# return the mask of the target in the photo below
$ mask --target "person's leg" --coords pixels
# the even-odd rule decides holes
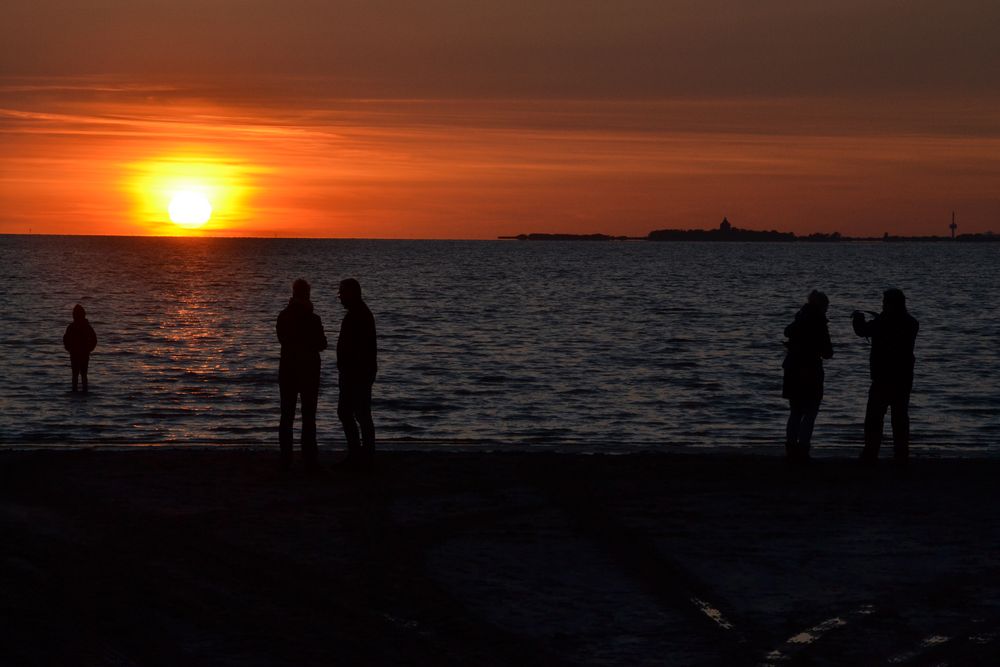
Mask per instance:
[[[80,372],[78,360],[71,355],[72,386],[72,391],[74,392],[78,391],[78,385]]]
[[[864,432],[865,442],[863,451],[861,456],[862,460],[873,462],[877,461],[882,439],[885,412],[888,406],[888,402],[885,398],[884,388],[873,382],[870,388],[864,426]]]
[[[87,393],[88,391],[88,379],[89,359],[89,355],[82,357],[79,365],[81,384],[82,392]]]
[[[359,453],[361,445],[360,435],[358,429],[355,419],[353,403],[351,394],[353,388],[341,378],[339,385],[338,410],[338,417],[342,424],[347,443],[349,457],[356,457]]]
[[[896,461],[905,463],[908,459],[910,428],[908,410],[910,392],[908,388],[901,388],[893,397],[891,405],[891,423],[893,435],[894,457]]]
[[[820,404],[820,400],[811,400],[803,403],[802,410],[802,416],[799,427],[797,439],[798,445],[798,453],[801,459],[808,459],[812,435]]]
[[[301,444],[303,456],[306,465],[315,466],[318,462],[318,454],[316,418],[319,389],[318,377],[303,387],[301,393],[302,429]]]
[[[279,425],[279,442],[282,465],[287,468],[291,466],[293,457],[293,426],[298,390],[294,383],[286,382],[279,385],[281,414]]]
[[[375,432],[371,409],[372,391],[372,385],[368,384],[358,388],[354,410],[356,418],[360,427],[362,444],[366,454],[370,457],[374,455],[375,449]]]
[[[790,410],[788,420],[786,424],[786,437],[785,448],[787,460],[792,461],[797,457],[799,448],[799,436],[800,428],[803,416],[803,405],[801,401],[796,399],[790,399],[789,404]]]

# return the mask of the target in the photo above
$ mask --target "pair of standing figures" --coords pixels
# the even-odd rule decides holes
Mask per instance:
[[[855,334],[871,339],[870,369],[871,379],[864,428],[864,447],[860,459],[866,463],[876,463],[881,445],[885,414],[890,408],[895,461],[902,463],[907,462],[909,451],[909,400],[913,382],[914,360],[913,352],[919,324],[907,311],[905,296],[901,290],[893,288],[883,292],[883,310],[868,320],[860,310],[852,313],[852,323]],[[791,462],[808,461],[813,428],[823,395],[824,375],[823,360],[832,358],[833,354],[826,315],[830,301],[824,293],[814,290],[785,331],[787,352],[784,362],[783,397],[790,401],[790,413],[786,429],[786,455]]]
[[[304,462],[308,469],[318,466],[318,452],[316,432],[316,415],[320,384],[321,352],[327,348],[327,340],[320,317],[315,313],[310,297],[311,289],[307,281],[299,279],[292,284],[292,297],[277,318],[276,330],[281,347],[279,378],[281,414],[279,428],[279,440],[282,465],[286,468],[291,467],[293,456],[293,426],[297,402],[301,399],[301,445]],[[340,282],[338,297],[347,311],[342,323],[336,347],[339,387],[338,414],[346,436],[348,448],[347,464],[367,468],[372,466],[375,449],[375,433],[371,410],[372,387],[377,373],[377,349],[374,317],[362,298],[360,283],[353,278]]]

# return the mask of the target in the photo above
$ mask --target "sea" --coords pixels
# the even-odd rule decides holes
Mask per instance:
[[[533,241],[433,241],[33,236],[0,236],[0,447],[276,446],[278,415],[276,314],[287,304],[293,279],[306,278],[331,345],[323,355],[318,438],[325,449],[344,447],[337,415],[336,339],[344,312],[335,295],[341,278],[357,277],[378,325],[379,371],[373,402],[379,446],[389,449],[548,449],[590,452],[742,450],[782,453],[787,404],[781,397],[783,331],[813,288],[827,292],[834,357],[826,363],[826,389],[814,436],[815,455],[854,456],[860,449],[868,383],[869,341],[852,333],[850,314],[857,309],[878,311],[886,287],[901,287],[920,326],[911,413],[913,453],[918,456],[990,456],[1000,454],[1000,243],[752,243]],[[76,303],[84,305],[99,340],[90,362],[90,393],[71,393],[70,365],[61,338]]]

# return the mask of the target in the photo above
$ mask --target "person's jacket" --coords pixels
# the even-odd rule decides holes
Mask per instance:
[[[72,357],[83,357],[87,355],[96,348],[97,340],[96,333],[86,318],[80,318],[73,321],[67,328],[63,337],[64,348],[69,352]]]
[[[337,365],[340,376],[344,381],[373,383],[377,373],[377,350],[375,322],[372,313],[362,300],[350,305],[342,323],[337,345]]]
[[[823,394],[824,372],[822,360],[833,357],[833,350],[828,328],[828,321],[822,309],[810,304],[805,304],[796,315],[794,321],[785,328],[784,333],[788,340],[785,344],[787,352],[783,365],[784,371],[782,394],[786,399],[820,400]]]
[[[288,373],[318,375],[321,365],[320,352],[327,348],[327,339],[319,316],[314,313],[312,304],[308,301],[298,300],[293,298],[278,316],[276,326],[277,334],[281,347],[279,374],[281,378],[288,377]]]
[[[919,322],[906,311],[893,313],[883,313],[867,321],[861,313],[853,317],[853,327],[856,334],[871,338],[870,368],[872,382],[891,382],[912,383],[915,358],[913,353],[919,326]]]
[[[822,359],[830,359],[833,355],[833,350],[827,324],[828,320],[821,309],[810,304],[805,304],[796,315],[794,321],[785,328],[784,335],[789,339],[785,344],[788,352],[786,360],[788,365],[817,366],[822,367]]]

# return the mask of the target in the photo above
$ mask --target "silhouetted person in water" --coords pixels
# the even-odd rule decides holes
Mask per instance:
[[[793,322],[785,328],[787,354],[783,364],[784,371],[782,397],[789,399],[790,413],[787,423],[785,448],[788,461],[797,463],[809,461],[809,451],[813,429],[823,395],[824,381],[823,359],[829,359],[834,355],[827,324],[826,314],[830,301],[824,293],[814,290],[808,296],[807,302],[797,313]]]
[[[909,448],[909,422],[908,409],[913,380],[915,358],[913,352],[920,323],[907,312],[904,293],[898,289],[887,289],[883,295],[883,312],[866,321],[864,313],[856,310],[852,316],[854,333],[871,339],[870,368],[871,382],[864,426],[865,444],[861,457],[862,462],[874,464],[877,460],[882,438],[884,418],[887,409],[891,409],[891,419],[895,460],[899,463],[907,463]]]
[[[374,317],[362,298],[361,287],[357,280],[350,278],[340,282],[339,299],[347,311],[342,323],[337,345],[337,362],[339,378],[338,416],[343,425],[348,447],[347,465],[369,468],[373,465],[375,449],[375,433],[371,410],[372,388],[377,372],[377,355],[376,332]]]
[[[64,348],[70,353],[72,376],[72,391],[76,392],[78,388],[78,381],[82,381],[82,392],[88,392],[88,370],[90,353],[95,349],[97,342],[96,334],[86,317],[86,311],[82,305],[78,304],[72,310],[73,321],[67,328],[63,337]]]
[[[318,465],[318,451],[316,435],[316,416],[320,382],[321,359],[319,353],[327,348],[327,341],[320,317],[314,313],[310,295],[311,289],[309,283],[302,279],[296,279],[292,287],[292,297],[277,318],[276,330],[281,346],[279,377],[281,412],[279,431],[279,440],[282,464],[285,469],[291,467],[293,455],[293,427],[297,398],[301,395],[301,408],[302,422],[301,445],[304,461],[307,467],[314,468]]]

